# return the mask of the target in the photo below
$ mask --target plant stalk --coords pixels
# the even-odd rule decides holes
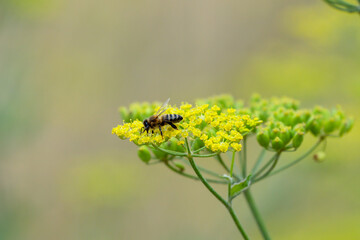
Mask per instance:
[[[254,217],[260,231],[262,235],[265,240],[269,240],[271,239],[267,231],[264,223],[256,206],[253,198],[250,192],[250,189],[248,189],[244,191],[245,198]]]
[[[187,157],[193,169],[200,180],[211,193],[226,207],[238,229],[242,235],[245,240],[249,239],[238,219],[232,207],[228,203],[228,202],[221,197],[211,186],[202,175],[195,163],[192,154],[191,156],[191,152],[187,138],[185,138],[185,141],[188,153]]]

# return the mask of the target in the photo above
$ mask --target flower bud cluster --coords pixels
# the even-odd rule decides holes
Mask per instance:
[[[256,95],[252,100],[250,109],[252,113],[250,115],[259,117],[265,124],[257,128],[257,138],[258,142],[262,147],[279,151],[292,148],[297,149],[303,141],[305,134],[309,132],[318,137],[336,136],[340,137],[351,129],[353,124],[353,118],[346,118],[343,112],[338,108],[333,110],[329,110],[321,107],[316,107],[312,110],[308,109],[299,109],[299,103],[293,99],[285,98],[273,98],[269,100],[263,99]]]

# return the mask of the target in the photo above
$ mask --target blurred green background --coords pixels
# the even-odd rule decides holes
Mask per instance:
[[[279,0],[265,1],[168,1],[0,0],[0,239],[239,239],[240,235],[225,210],[200,183],[181,178],[159,165],[147,166],[137,159],[136,147],[111,135],[111,129],[120,122],[118,107],[137,101],[163,101],[170,97],[173,104],[222,93],[229,93],[246,101],[254,91],[266,97],[286,95],[300,100],[305,108],[320,104],[326,107],[333,107],[340,103],[346,112],[359,119],[360,89],[360,20],[358,16],[336,11],[320,1]],[[360,177],[359,144],[360,122],[356,121],[354,129],[342,139],[332,139],[328,142],[326,162],[319,164],[309,158],[290,170],[257,185],[253,189],[257,204],[273,239],[360,239]],[[262,239],[243,198],[234,201],[241,222],[252,239]],[[251,148],[250,156],[255,157],[259,149]]]

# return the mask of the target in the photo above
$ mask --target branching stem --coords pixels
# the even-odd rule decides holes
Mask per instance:
[[[212,187],[202,175],[195,163],[189,145],[187,138],[185,138],[185,141],[187,149],[188,154],[187,157],[194,171],[199,178],[200,180],[211,193],[224,205],[229,212],[235,224],[245,240],[249,239],[238,219],[232,207],[228,203],[228,202],[219,195]]]

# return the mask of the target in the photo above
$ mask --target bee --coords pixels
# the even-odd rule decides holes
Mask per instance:
[[[163,135],[161,127],[161,126],[165,126],[166,124],[170,125],[173,129],[178,129],[174,123],[176,123],[180,122],[183,118],[183,117],[177,114],[167,114],[160,116],[167,108],[167,106],[170,100],[170,98],[165,101],[165,102],[162,106],[155,114],[156,115],[151,116],[143,121],[144,129],[142,132],[146,131],[148,133],[150,128],[152,129],[156,129],[158,127],[162,137]],[[155,132],[152,130],[152,134],[153,133]]]

